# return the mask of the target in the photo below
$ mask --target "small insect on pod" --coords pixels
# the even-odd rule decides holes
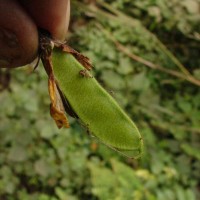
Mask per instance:
[[[94,78],[93,77],[91,74],[90,75],[86,69],[82,69],[84,70],[80,70],[79,73],[82,77],[90,78]]]

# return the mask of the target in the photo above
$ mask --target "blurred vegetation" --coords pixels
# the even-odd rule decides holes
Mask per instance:
[[[70,118],[71,128],[67,130],[58,130],[49,114],[49,100],[47,88],[47,77],[41,65],[33,73],[31,67],[25,67],[8,71],[1,69],[0,80],[0,122],[0,200],[75,200],[79,199],[104,200],[189,200],[200,199],[200,136],[200,61],[199,56],[200,30],[200,0],[194,0],[110,0],[106,1],[94,0],[74,1],[72,3],[72,15],[70,31],[68,40],[73,47],[90,57],[95,67],[93,72],[99,81],[116,99],[137,124],[144,138],[144,152],[140,160],[131,160],[123,157],[88,137],[87,133],[74,119]]]

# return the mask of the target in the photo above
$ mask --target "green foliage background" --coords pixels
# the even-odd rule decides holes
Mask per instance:
[[[79,199],[104,200],[192,200],[199,199],[200,175],[200,155],[199,151],[200,143],[200,85],[198,79],[200,75],[200,61],[198,53],[200,37],[199,32],[200,12],[199,8],[200,0],[114,0],[102,1],[88,0],[86,1],[72,1],[72,15],[69,38],[70,45],[90,57],[95,67],[93,72],[99,81],[116,99],[137,124],[144,138],[144,152],[140,160],[131,160],[121,156],[89,137],[86,132],[74,119],[70,118],[71,128],[67,130],[58,130],[49,115],[49,100],[47,88],[47,77],[41,65],[34,73],[31,67],[27,67],[11,70],[11,81],[9,89],[3,90],[0,95],[0,200],[75,200]],[[173,72],[177,72],[182,75],[178,77]],[[1,70],[2,77],[6,70]]]

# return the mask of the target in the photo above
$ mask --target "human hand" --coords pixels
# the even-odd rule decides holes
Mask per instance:
[[[0,0],[0,68],[3,67],[9,68],[22,66],[31,62],[36,58],[38,50],[38,27],[49,31],[54,39],[59,40],[64,40],[67,32],[69,22],[70,14],[70,0],[57,0],[59,1],[51,0]]]

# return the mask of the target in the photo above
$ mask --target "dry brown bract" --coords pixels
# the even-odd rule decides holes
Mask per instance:
[[[61,98],[64,97],[64,96],[61,91],[57,82],[56,81],[53,71],[52,58],[52,53],[54,46],[61,49],[64,52],[72,54],[87,70],[91,70],[92,66],[89,59],[85,56],[76,51],[67,45],[62,43],[56,42],[54,42],[49,38],[45,36],[41,35],[40,38],[40,50],[39,55],[41,58],[44,67],[48,75],[48,86],[51,103],[50,106],[50,113],[52,117],[56,123],[58,128],[60,128],[64,127],[69,128],[69,123],[65,112],[71,111],[70,112],[69,114],[71,113],[75,113],[73,114],[76,118],[76,114],[70,106],[68,102],[63,102],[68,100],[65,98]]]

